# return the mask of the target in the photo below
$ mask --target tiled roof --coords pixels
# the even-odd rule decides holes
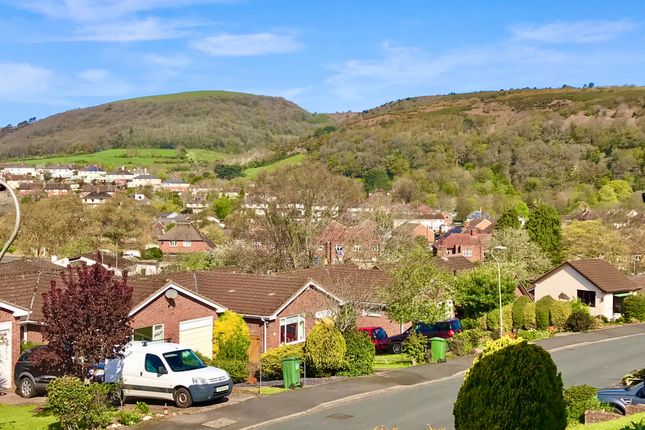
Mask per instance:
[[[605,260],[599,259],[584,259],[586,260],[568,261],[562,264],[533,282],[533,286],[538,283],[566,265],[570,266],[601,290],[608,293],[639,290],[641,288],[636,283]]]
[[[158,238],[158,240],[163,241],[180,241],[207,242],[211,246],[215,245],[195,227],[189,223],[178,223],[177,225]]]
[[[449,271],[454,274],[457,274],[465,270],[473,269],[476,265],[462,255],[451,255],[445,258],[440,258],[438,257],[434,259],[435,262],[438,267]]]

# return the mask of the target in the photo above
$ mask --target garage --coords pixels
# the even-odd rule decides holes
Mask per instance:
[[[212,358],[212,344],[213,322],[213,317],[209,316],[180,322],[179,333],[179,343],[201,353],[203,355],[209,358]]]

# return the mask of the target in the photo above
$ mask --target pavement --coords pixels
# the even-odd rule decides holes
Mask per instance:
[[[417,405],[419,409],[409,408],[407,415],[409,419],[414,419],[415,415],[432,407],[437,408],[435,416],[440,417],[433,421],[433,425],[444,425],[449,429],[452,424],[452,403],[460,386],[464,371],[469,368],[474,356],[453,358],[445,363],[433,364],[383,372],[369,376],[349,379],[323,385],[267,396],[257,397],[217,409],[184,415],[146,423],[141,428],[152,428],[156,430],[222,428],[226,430],[239,430],[259,427],[276,428],[323,428],[322,424],[309,420],[317,415],[328,418],[332,416],[333,428],[374,428],[378,423],[369,427],[355,427],[348,421],[354,416],[350,413],[329,413],[335,409],[353,410],[355,404],[362,403],[366,421],[391,409],[382,400],[393,396],[411,406]],[[645,324],[633,324],[578,334],[558,336],[536,342],[549,351],[566,357],[570,349],[577,353],[557,366],[565,366],[569,372],[577,372],[574,380],[584,380],[586,370],[578,362],[585,360],[585,355],[578,355],[586,346],[597,351],[612,346],[603,344],[619,338],[627,345],[645,333]],[[433,386],[432,392],[443,393],[443,402],[416,404],[429,386]],[[634,352],[633,363],[645,363],[642,358],[645,354],[645,342],[639,340],[636,345],[643,345],[643,351]],[[592,371],[598,373],[612,366],[602,363]],[[611,371],[603,380],[616,377]],[[597,354],[588,356],[592,365]],[[620,376],[631,369],[619,370]],[[563,371],[566,386],[568,381],[567,376]],[[446,399],[452,399],[449,404],[444,404]],[[388,415],[400,415],[396,411]],[[285,421],[297,417],[301,419]],[[381,425],[388,421],[379,421]]]

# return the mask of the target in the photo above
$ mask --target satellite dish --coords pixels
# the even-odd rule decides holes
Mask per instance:
[[[176,289],[170,288],[165,293],[165,297],[169,299],[175,299],[178,295],[178,293]]]

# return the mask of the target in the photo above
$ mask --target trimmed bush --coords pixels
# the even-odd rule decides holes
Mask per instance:
[[[79,378],[72,376],[62,376],[49,383],[47,401],[45,409],[53,415],[57,417],[62,429],[67,430],[104,428],[111,422],[111,405],[109,399],[109,395],[112,388],[109,384],[93,384],[85,385]]]
[[[527,340],[528,341],[532,341],[544,338],[552,337],[552,333],[547,330],[517,330],[517,336]]]
[[[248,327],[241,315],[231,311],[226,311],[213,323],[213,357],[226,360],[234,360],[248,363],[248,352],[250,341]]]
[[[623,316],[626,321],[636,320],[641,321],[645,321],[645,295],[641,294],[636,295],[632,295],[625,297],[623,304]]]
[[[346,342],[341,332],[335,327],[331,321],[319,321],[314,326],[307,337],[304,347],[304,356],[307,363],[313,374],[320,376],[328,376],[333,375],[345,366]]]
[[[513,316],[512,312],[513,306],[511,303],[502,307],[503,327],[504,333],[508,333],[512,331],[513,327]],[[487,319],[487,328],[491,331],[497,333],[499,332],[499,309],[489,311],[486,315]]]
[[[291,357],[296,357],[302,360],[304,359],[303,344],[289,345],[284,345],[284,344],[278,347],[270,349],[261,355],[260,360],[263,380],[278,380],[282,379],[282,360]]]
[[[456,334],[452,338],[448,340],[448,348],[450,352],[458,356],[463,356],[468,355],[472,352],[475,347],[472,341],[472,339],[468,331],[464,331]]]
[[[550,321],[551,325],[559,329],[559,330],[563,330],[567,320],[571,313],[571,307],[568,302],[562,301],[554,301],[550,307]]]
[[[571,313],[571,315],[567,319],[565,324],[565,328],[567,331],[578,332],[584,332],[589,330],[594,327],[594,318],[590,315],[588,310],[577,309]]]
[[[572,386],[564,390],[563,395],[566,407],[567,419],[568,423],[573,424],[583,422],[585,411],[594,410],[608,410],[607,406],[598,400],[597,395],[597,389],[588,385],[579,385],[577,386]]]
[[[458,395],[454,408],[455,426],[456,430],[469,430],[492,429],[501,430],[534,429],[565,430],[567,424],[561,377],[549,353],[540,347],[522,339],[514,340],[505,337],[496,341],[488,343],[483,352],[476,359],[467,373]]]
[[[409,356],[413,363],[413,364],[426,363],[429,361],[429,342],[428,338],[420,334],[412,333],[403,343],[403,351]]]
[[[525,329],[527,323],[525,320],[525,307],[532,303],[531,299],[525,296],[520,296],[522,297],[517,298],[513,304],[512,312],[513,324],[513,328],[518,329]]]
[[[141,422],[142,418],[141,414],[139,412],[135,411],[119,410],[115,415],[116,420],[121,424],[128,426],[132,426]]]
[[[347,331],[343,334],[346,345],[346,352],[345,357],[346,365],[342,372],[345,376],[355,376],[368,375],[373,373],[375,353],[375,347],[367,333],[355,329]]]
[[[248,362],[238,360],[222,358],[217,357],[212,361],[212,365],[216,367],[220,368],[226,371],[230,376],[234,383],[244,382],[248,379],[249,373]]]
[[[536,310],[535,308],[537,329],[544,330],[548,328],[550,324],[550,313],[552,304],[556,302],[551,296],[545,296],[536,302]]]

